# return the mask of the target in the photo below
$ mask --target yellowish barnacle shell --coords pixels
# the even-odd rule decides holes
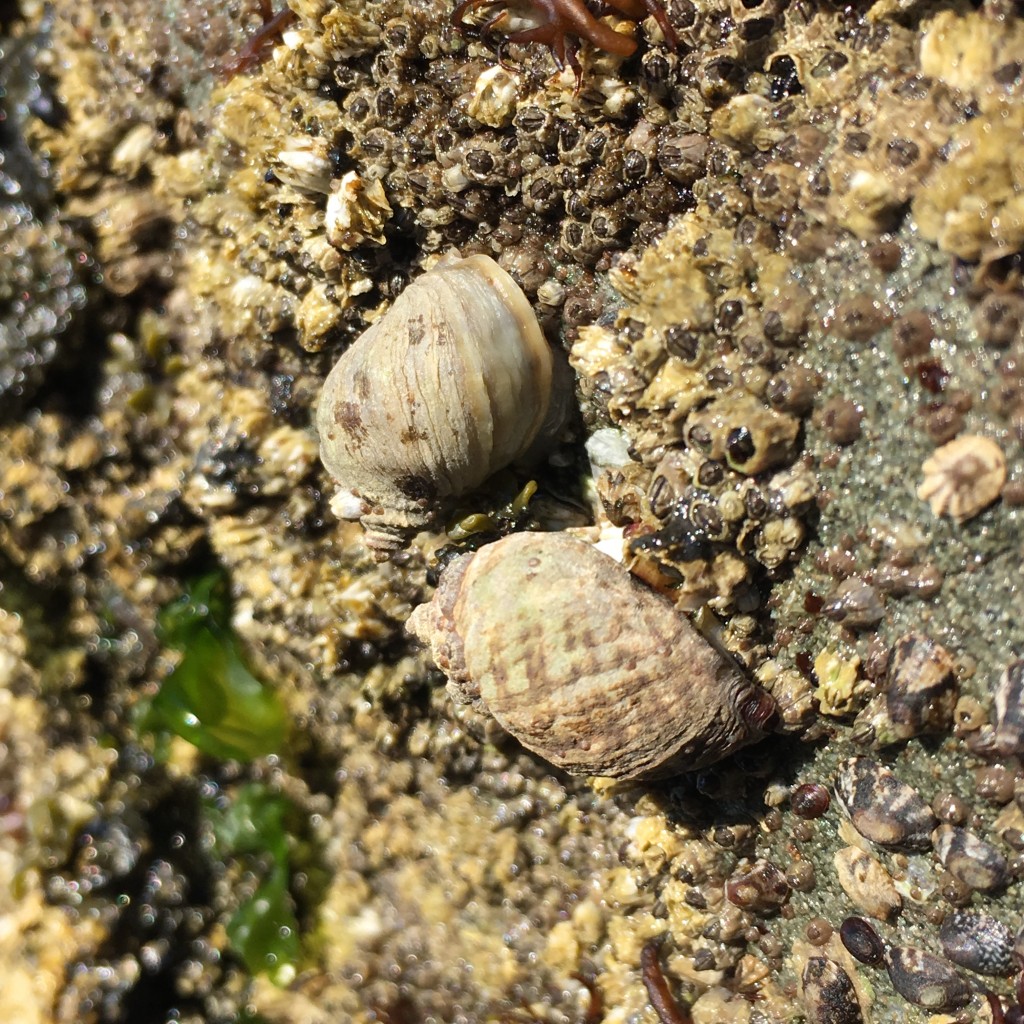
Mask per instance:
[[[432,601],[415,610],[406,628],[430,648],[434,660],[449,678],[448,692],[459,702],[477,704],[526,747],[569,773],[628,779],[655,779],[702,767],[759,738],[776,711],[773,699],[709,643],[666,599],[638,581],[624,566],[585,542],[565,534],[522,533],[509,536],[448,564]]]
[[[327,237],[331,244],[344,251],[350,251],[368,242],[383,245],[385,241],[383,229],[393,213],[382,184],[377,180],[368,180],[354,171],[349,171],[342,177],[328,197],[325,213],[325,229]]]
[[[934,515],[946,515],[961,523],[978,514],[1000,496],[1006,479],[1006,460],[1000,447],[991,439],[978,435],[963,435],[938,448],[922,465],[924,478],[917,492],[918,498],[928,501]]]
[[[409,536],[436,519],[448,499],[473,489],[498,470],[523,456],[537,437],[550,405],[553,357],[527,299],[509,275],[486,255],[443,262],[411,283],[382,318],[370,327],[343,355],[324,383],[317,414],[321,461],[340,486],[331,507],[341,519],[360,519],[364,527],[368,546],[380,560],[405,544]]]

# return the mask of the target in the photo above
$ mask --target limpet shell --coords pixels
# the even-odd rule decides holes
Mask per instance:
[[[994,749],[997,754],[1006,757],[1024,755],[1024,659],[1019,659],[1009,664],[1002,674],[995,691],[994,700]]]
[[[893,947],[886,950],[885,964],[890,981],[899,995],[918,1006],[930,1010],[953,1009],[966,1005],[971,999],[971,988],[963,977],[947,960],[913,947]]]
[[[523,745],[569,773],[651,780],[702,767],[759,738],[776,712],[774,700],[701,636],[667,599],[644,586],[617,561],[570,535],[525,533],[508,536],[474,553],[455,558],[445,570],[432,601],[414,610],[406,628],[430,648],[434,661],[447,674],[452,698],[485,709]]]
[[[474,489],[499,470],[525,455],[542,429],[551,403],[553,356],[528,301],[511,277],[487,256],[479,255],[443,262],[409,284],[386,313],[346,350],[325,381],[317,412],[321,461],[341,487],[330,504],[337,517],[362,521],[368,546],[381,561],[406,543],[410,535],[434,521],[449,499]]]

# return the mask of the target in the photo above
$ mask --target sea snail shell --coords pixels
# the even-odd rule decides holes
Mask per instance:
[[[644,586],[619,563],[569,534],[514,534],[449,563],[431,602],[416,608],[406,628],[429,647],[436,663],[449,677],[448,690],[456,701],[479,704],[525,746],[568,773],[629,779],[657,779],[702,767],[759,738],[775,715],[775,705],[768,693],[745,677],[731,661],[713,648],[665,598]]]
[[[487,256],[477,255],[442,263],[413,281],[395,301],[390,310],[357,339],[333,368],[324,385],[317,413],[321,461],[341,487],[331,504],[339,518],[362,520],[368,546],[381,561],[403,545],[411,534],[433,522],[447,499],[473,489],[501,468],[523,456],[537,436],[550,406],[552,354],[526,297],[509,275]]]

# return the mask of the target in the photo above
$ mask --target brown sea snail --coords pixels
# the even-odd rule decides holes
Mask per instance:
[[[489,256],[477,255],[443,262],[410,283],[386,313],[350,346],[326,378],[316,415],[322,463],[341,487],[330,504],[340,519],[359,519],[365,528],[367,545],[380,561],[404,545],[414,532],[433,523],[449,499],[472,490],[500,469],[524,456],[540,432],[551,403],[552,354],[525,294]]]
[[[406,628],[429,647],[435,663],[449,676],[448,690],[456,701],[480,705],[525,747],[572,774],[648,780],[671,776],[710,764],[762,736],[775,715],[775,701],[700,635],[666,598],[647,588],[612,558],[568,534],[519,533],[453,560],[444,571],[433,599],[415,610]]]

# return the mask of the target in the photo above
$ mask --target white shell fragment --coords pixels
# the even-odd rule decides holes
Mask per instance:
[[[380,180],[367,180],[354,171],[348,171],[340,180],[337,186],[328,197],[325,214],[325,229],[328,241],[338,249],[350,251],[367,242],[383,245],[385,241],[383,230],[393,213]]]
[[[1006,479],[1006,462],[1002,451],[993,440],[979,435],[963,435],[938,448],[923,464],[924,479],[917,491],[918,498],[928,501],[933,513],[938,516],[946,515],[961,524],[978,514],[1000,496]]]
[[[322,463],[341,487],[331,506],[339,518],[359,518],[366,530],[366,542],[378,559],[386,558],[443,511],[446,500],[472,490],[498,470],[525,455],[544,424],[550,403],[553,357],[525,294],[490,257],[480,255],[442,263],[410,284],[395,301],[388,313],[373,325],[343,354],[324,384],[316,417]]]
[[[434,661],[449,676],[448,690],[456,701],[476,704],[528,748],[569,773],[639,780],[666,777],[706,765],[761,737],[775,713],[774,701],[692,627],[667,599],[644,586],[621,565],[584,542],[564,534],[514,534],[448,564],[432,601],[416,609],[406,628],[430,648]]]

